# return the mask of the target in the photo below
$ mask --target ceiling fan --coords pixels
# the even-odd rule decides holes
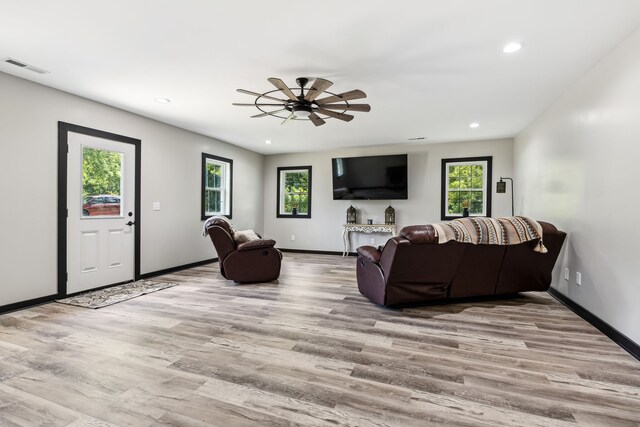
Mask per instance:
[[[347,122],[351,121],[355,117],[344,112],[349,111],[369,112],[371,108],[368,104],[353,104],[348,101],[366,98],[366,94],[358,89],[338,94],[333,93],[326,90],[334,83],[321,78],[316,78],[310,88],[305,91],[305,87],[309,82],[309,78],[300,77],[295,80],[299,88],[290,88],[280,79],[274,77],[267,80],[277,88],[263,94],[242,89],[237,89],[238,92],[257,97],[253,103],[232,103],[237,106],[256,106],[262,113],[250,117],[257,118],[269,116],[284,119],[283,124],[291,120],[309,120],[316,126],[324,125],[327,118],[335,118]],[[273,96],[276,92],[284,94],[287,99],[283,99]],[[327,94],[331,96],[318,99],[321,94]],[[300,94],[296,96],[293,90],[300,90]]]

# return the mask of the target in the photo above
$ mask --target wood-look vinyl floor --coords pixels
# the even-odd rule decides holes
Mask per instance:
[[[178,286],[97,310],[52,303],[0,316],[0,426],[225,426],[336,425],[369,426],[640,426],[640,363],[595,329],[545,293],[526,293],[514,299],[393,310],[375,306],[358,293],[355,277],[355,259],[335,256],[286,253],[279,283],[237,285],[220,277],[217,264],[160,276],[159,280],[178,282]]]

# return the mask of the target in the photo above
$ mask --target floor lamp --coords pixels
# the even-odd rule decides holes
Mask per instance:
[[[513,179],[508,177],[500,177],[500,181],[498,183],[497,181],[496,192],[499,193],[506,193],[506,182],[503,180],[509,180],[511,183],[511,204],[512,216],[514,216],[514,204],[513,183]]]

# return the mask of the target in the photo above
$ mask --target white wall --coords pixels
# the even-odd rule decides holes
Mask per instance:
[[[346,219],[346,210],[351,204],[358,209],[358,219],[363,222],[369,217],[376,223],[384,223],[384,211],[390,203],[395,209],[398,230],[407,225],[440,222],[441,196],[441,159],[446,158],[481,156],[493,156],[493,181],[492,216],[510,215],[511,203],[510,194],[495,194],[495,183],[500,176],[512,176],[513,141],[509,139],[497,140],[416,145],[412,144],[339,150],[327,152],[303,153],[267,156],[265,162],[264,192],[265,196],[264,224],[266,237],[275,238],[280,248],[331,251],[343,251],[341,232]],[[380,201],[332,200],[332,182],[331,159],[335,157],[409,153],[409,200]],[[310,219],[296,218],[276,218],[277,167],[312,165],[312,214]],[[352,234],[352,250],[359,246],[371,244],[370,238],[374,237],[376,245],[383,244],[390,236],[385,234],[373,235]],[[295,242],[290,240],[292,233],[296,238]]]
[[[640,206],[640,193],[638,189],[638,162],[640,155],[640,30],[638,30],[580,79],[552,106],[515,140],[514,168],[517,172],[516,191],[525,198],[519,199],[517,209],[526,215],[547,220],[569,233],[560,267],[567,265],[571,272],[571,279],[568,283],[562,279],[557,267],[553,287],[636,342],[640,344],[640,289],[637,271],[640,236],[640,229],[635,222]],[[575,271],[582,272],[582,287],[575,284]]]
[[[205,152],[234,159],[233,193],[233,221],[238,227],[262,230],[263,200],[260,183],[263,177],[263,156],[241,148],[8,75],[0,73],[0,225],[0,305],[56,294],[57,220],[57,122],[63,121],[135,138],[142,139],[141,250],[141,272],[145,273],[212,258],[215,254],[210,240],[201,237],[200,202],[201,168],[201,153]],[[161,211],[151,211],[153,201],[161,202]]]

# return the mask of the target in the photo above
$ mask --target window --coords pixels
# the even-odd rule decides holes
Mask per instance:
[[[83,146],[82,151],[82,218],[101,216],[123,216],[120,198],[122,194],[123,162],[123,153]]]
[[[442,191],[441,220],[449,220],[462,217],[464,208],[468,208],[470,216],[491,216],[491,190],[492,156],[484,157],[442,159]]]
[[[277,213],[277,217],[304,218],[311,218],[311,166],[300,166],[296,167],[280,167],[277,169],[278,177],[278,183],[277,194],[278,198]]]
[[[229,218],[232,217],[232,174],[233,160],[204,153],[202,153],[202,182],[201,205],[201,219],[204,220],[215,215],[223,215]]]

